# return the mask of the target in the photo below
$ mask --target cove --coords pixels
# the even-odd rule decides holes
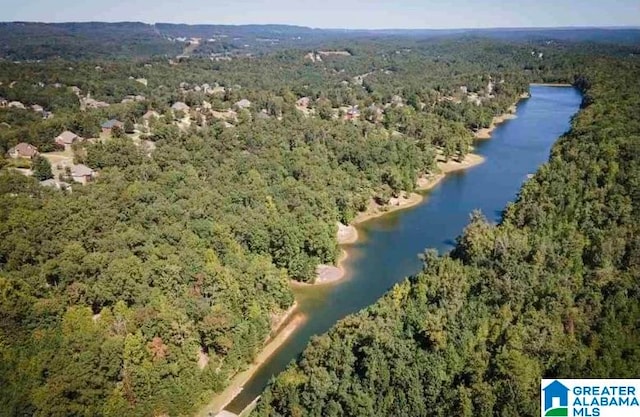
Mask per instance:
[[[582,98],[580,93],[576,88],[536,85],[530,85],[531,97],[518,103],[516,118],[502,123],[493,131],[491,139],[475,141],[475,152],[487,158],[485,163],[467,170],[451,173],[436,187],[429,192],[421,204],[371,220],[357,226],[360,239],[356,244],[346,247],[349,257],[346,263],[347,278],[335,285],[299,288],[295,290],[300,312],[307,316],[307,320],[289,338],[256,372],[243,389],[225,409],[238,414],[263,391],[271,377],[276,375],[301,353],[312,336],[326,332],[339,320],[373,303],[396,283],[421,270],[421,262],[417,256],[427,248],[435,248],[442,252],[449,251],[467,223],[471,212],[478,209],[490,220],[498,222],[507,203],[514,200],[523,182],[548,158],[551,147],[558,138],[570,128],[571,117],[578,111]]]

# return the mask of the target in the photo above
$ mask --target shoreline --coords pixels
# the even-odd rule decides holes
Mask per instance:
[[[557,87],[573,87],[573,84],[567,83],[531,83],[528,85],[533,86],[538,86]]]
[[[497,116],[493,117],[489,127],[485,128],[478,129],[474,134],[475,139],[479,139],[482,140],[491,138],[492,132],[496,129],[498,125],[508,120],[514,119],[517,117],[516,112],[517,108],[517,104],[522,100],[526,99],[530,97],[530,92],[520,94],[518,101],[509,107],[507,111]]]
[[[359,213],[349,226],[339,223],[337,236],[338,244],[342,247],[357,243],[360,237],[355,226],[375,218],[381,217],[390,213],[410,208],[419,204],[424,200],[425,196],[416,192],[408,193],[404,192],[405,196],[391,199],[392,203],[382,206],[372,201],[366,211]],[[485,157],[469,152],[461,162],[450,160],[446,162],[441,160],[437,162],[438,173],[432,174],[418,178],[415,191],[424,192],[436,187],[449,173],[466,169],[476,166],[485,162]],[[335,266],[322,264],[317,267],[318,275],[314,283],[307,283],[290,280],[290,285],[295,288],[299,288],[335,284],[345,279],[347,271],[344,265],[348,257],[348,252],[342,248],[342,252]]]
[[[215,415],[221,412],[242,390],[244,385],[271,355],[276,352],[299,327],[306,322],[307,318],[304,314],[295,314],[297,307],[297,300],[293,305],[288,309],[273,329],[265,345],[260,351],[252,363],[244,370],[236,374],[231,380],[229,384],[222,392],[214,395],[212,399],[195,414],[196,417],[206,417],[211,413]],[[414,192],[409,194],[405,193],[405,198],[396,198],[396,205],[380,206],[376,204],[370,212],[371,206],[365,212],[359,213],[349,225],[338,224],[337,240],[340,247],[355,244],[361,238],[355,226],[372,219],[394,212],[410,208],[421,203],[424,199],[424,195]],[[486,159],[480,155],[469,152],[461,162],[452,160],[437,162],[438,173],[432,174],[418,178],[415,191],[425,192],[435,187],[450,173],[470,168],[484,163]],[[340,283],[346,276],[346,269],[344,264],[348,258],[348,253],[345,249],[341,249],[342,253],[334,266],[326,265],[319,265],[319,267],[333,268],[337,274],[332,279],[317,283],[306,283],[290,280],[290,287],[297,288],[319,286]],[[528,98],[530,94],[524,93],[520,99]],[[509,108],[516,109],[517,103]],[[500,123],[516,116],[504,119]]]
[[[369,207],[363,212],[359,213],[351,223],[353,225],[361,224],[371,219],[380,217],[390,213],[398,211],[415,206],[423,200],[423,196],[414,192],[409,193],[401,192],[405,195],[395,198],[391,198],[389,202],[385,205],[380,205],[372,201],[369,203]]]
[[[251,364],[245,369],[235,374],[226,388],[219,393],[214,395],[212,399],[205,405],[200,408],[194,415],[197,417],[205,417],[219,413],[241,392],[245,384],[255,373],[282,345],[307,319],[305,315],[300,313],[294,314],[297,307],[297,302],[294,302],[281,321],[280,326],[274,332],[267,343],[262,348]]]
[[[324,264],[318,265],[317,270],[316,269],[318,276],[313,283],[296,281],[292,279],[289,281],[289,285],[293,288],[300,288],[313,287],[334,284],[342,281],[345,277],[347,272],[344,266],[344,262],[348,259],[348,252],[341,248],[341,253],[335,265],[328,265]],[[344,244],[340,244],[341,247]]]

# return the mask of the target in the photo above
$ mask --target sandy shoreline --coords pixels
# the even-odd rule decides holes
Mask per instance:
[[[389,204],[382,206],[372,201],[366,211],[359,213],[349,226],[338,223],[337,243],[341,246],[357,243],[359,237],[355,225],[360,224],[374,218],[380,217],[393,212],[410,208],[421,203],[425,197],[421,194],[415,193],[405,194],[401,197],[391,199]],[[470,168],[485,162],[485,157],[472,153],[468,153],[462,162],[452,160],[446,161],[440,161],[436,164],[440,172],[419,178],[416,185],[416,191],[428,191],[440,183],[449,173]],[[344,279],[347,272],[343,265],[349,256],[347,251],[343,250],[335,266],[322,264],[317,267],[317,277],[313,283],[304,283],[293,280],[289,281],[293,287],[304,287],[334,284]]]
[[[372,200],[365,211],[358,213],[349,226],[338,222],[337,242],[340,246],[352,244],[358,242],[358,232],[354,226],[374,218],[380,217],[387,214],[412,207],[421,203],[424,198],[423,194],[403,192],[401,196],[391,199],[387,205],[379,205]],[[417,180],[416,191],[426,191],[432,189],[442,181],[448,173],[470,168],[484,162],[485,158],[478,154],[470,153],[460,162],[453,160],[446,161],[438,159],[437,166],[439,172],[423,176]],[[342,280],[346,275],[346,271],[343,265],[349,255],[344,249],[335,266],[322,264],[317,267],[317,277],[313,283],[302,283],[295,281],[290,282],[295,286],[305,286],[333,284]],[[497,126],[507,120],[516,118],[517,104],[522,100],[530,97],[530,92],[520,94],[518,101],[508,108],[507,112],[493,118],[490,127],[481,129],[474,133],[475,139],[489,139]]]
[[[494,116],[490,125],[488,128],[482,128],[476,131],[474,135],[476,139],[488,139],[491,137],[491,133],[496,129],[498,125],[508,120],[516,118],[517,105],[521,100],[529,98],[530,94],[527,92],[520,95],[519,100],[514,104],[509,107],[506,112],[498,116]],[[559,87],[561,85],[555,84]]]
[[[195,415],[197,417],[206,417],[210,414],[215,415],[224,409],[242,390],[244,385],[254,374],[261,365],[274,353],[278,350],[281,346],[308,318],[302,314],[294,314],[297,307],[297,302],[292,305],[282,319],[283,322],[274,334],[261,350],[252,363],[244,370],[236,374],[231,380],[228,386],[222,392],[215,394],[211,401],[200,409]],[[284,323],[293,315],[293,316],[285,325]]]
[[[491,133],[496,129],[498,125],[508,120],[516,118],[516,115],[512,113],[505,113],[498,116],[493,117],[491,124],[488,128],[482,128],[475,132],[474,135],[476,139],[488,139],[491,137]]]

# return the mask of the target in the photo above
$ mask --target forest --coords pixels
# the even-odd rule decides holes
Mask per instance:
[[[499,225],[492,225],[479,213],[475,213],[451,253],[440,255],[432,250],[423,252],[423,271],[395,286],[374,305],[339,322],[328,334],[313,338],[299,360],[271,382],[253,416],[378,416],[382,415],[539,416],[539,386],[541,378],[634,378],[640,374],[640,209],[640,120],[636,111],[640,106],[640,64],[637,59],[619,60],[599,58],[587,65],[575,82],[584,92],[583,108],[572,123],[572,129],[557,142],[547,163],[524,185],[515,203],[506,207]]]
[[[616,310],[633,295],[640,245],[637,241],[637,142],[637,64],[633,57],[611,58],[635,51],[634,47],[507,42],[482,39],[371,39],[331,42],[330,47],[350,54],[310,61],[307,49],[275,50],[261,56],[219,60],[194,57],[176,62],[160,56],[63,58],[28,62],[0,61],[0,96],[8,101],[41,106],[55,114],[47,119],[28,109],[0,108],[0,149],[3,154],[20,142],[29,142],[42,152],[61,151],[53,139],[66,129],[90,139],[73,145],[74,160],[100,172],[96,180],[85,186],[73,184],[72,193],[41,186],[36,178],[20,175],[9,157],[0,166],[0,414],[44,416],[114,416],[187,415],[227,384],[229,378],[253,360],[282,314],[294,303],[290,280],[313,282],[317,264],[336,262],[336,222],[348,223],[373,200],[382,203],[414,189],[418,177],[436,172],[436,157],[462,159],[470,150],[474,132],[508,109],[533,81],[572,82],[585,90],[585,107],[570,134],[559,142],[550,161],[523,190],[517,204],[508,208],[502,225],[496,228],[476,217],[449,258],[425,254],[425,272],[400,285],[376,305],[314,341],[300,363],[277,379],[259,404],[258,415],[367,415],[375,403],[403,416],[420,399],[422,408],[452,405],[444,395],[465,395],[464,410],[514,410],[531,415],[530,381],[546,370],[560,374],[570,366],[590,367],[604,354],[593,346],[610,343],[611,365],[626,366],[635,356],[633,331],[623,332],[631,339],[599,339],[600,329],[614,332],[633,322],[635,309]],[[548,344],[532,343],[542,319],[551,325]],[[105,135],[100,126],[107,119],[121,119],[125,126]],[[386,369],[390,360],[404,378],[375,374]],[[345,109],[361,109],[361,117],[349,121]],[[109,104],[99,108],[87,108],[88,97]],[[227,121],[214,116],[233,109],[237,116]],[[147,124],[142,116],[152,109],[160,116]],[[387,402],[371,392],[407,399]],[[187,111],[171,110],[178,100],[191,108]],[[306,113],[296,104],[302,98],[310,99]],[[521,378],[504,388],[505,374]],[[223,88],[209,94],[203,84]],[[537,346],[546,351],[523,353]],[[243,98],[252,106],[238,108]]]
[[[0,59],[28,61],[46,59],[85,60],[89,59],[126,60],[154,57],[199,56],[209,56],[217,54],[236,56],[261,55],[283,50],[323,48],[335,44],[375,40],[407,46],[415,42],[430,39],[457,39],[464,37],[543,44],[551,40],[563,43],[604,44],[611,48],[617,45],[637,46],[640,41],[640,30],[636,28],[619,28],[612,30],[605,28],[556,28],[417,30],[363,30],[321,29],[290,25],[235,25],[155,23],[129,22],[78,22],[56,23],[24,22],[0,22]],[[191,42],[195,39],[199,40],[197,44]]]

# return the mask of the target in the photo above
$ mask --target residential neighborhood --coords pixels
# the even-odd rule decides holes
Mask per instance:
[[[71,116],[82,122],[66,123],[70,116],[55,117],[47,102],[39,102],[0,98],[0,108],[20,113],[21,117],[39,117],[45,121],[56,121],[60,127],[49,141],[40,139],[30,141],[25,138],[10,148],[6,155],[12,162],[7,167],[32,176],[31,161],[40,156],[49,162],[52,177],[42,181],[42,185],[62,190],[71,188],[73,184],[86,185],[97,179],[98,171],[87,164],[87,150],[94,144],[108,143],[115,136],[127,138],[147,156],[151,158],[156,147],[155,135],[171,124],[183,132],[193,128],[203,129],[216,123],[224,129],[233,129],[248,118],[268,123],[281,121],[286,97],[272,97],[268,99],[236,83],[222,84],[215,79],[208,82],[178,81],[169,102],[158,102],[149,86],[158,84],[150,74],[126,76],[131,85],[119,95],[107,99],[88,85],[38,82],[33,85],[37,89],[53,88],[58,94],[71,96],[78,107],[78,114]],[[337,102],[321,94],[286,95],[287,104],[303,117],[328,119],[350,123],[367,123],[381,124],[408,105],[409,99],[401,94],[387,95],[384,99],[362,101],[352,97]],[[480,107],[494,98],[496,86],[500,87],[505,80],[495,81],[489,76],[480,88],[462,84],[444,93],[438,93],[436,100],[461,105],[468,102]],[[377,76],[394,77],[395,71],[381,69],[339,79],[335,88],[346,93],[354,89],[362,89],[371,78]],[[328,60],[350,58],[347,51],[317,51],[310,55],[316,65],[322,65]],[[95,65],[91,70],[104,74],[108,69],[102,65]],[[143,65],[146,71],[154,69],[151,63]],[[14,88],[17,84],[11,81],[8,88]],[[424,108],[425,103],[417,103],[419,109]],[[391,134],[400,134],[392,129]]]

